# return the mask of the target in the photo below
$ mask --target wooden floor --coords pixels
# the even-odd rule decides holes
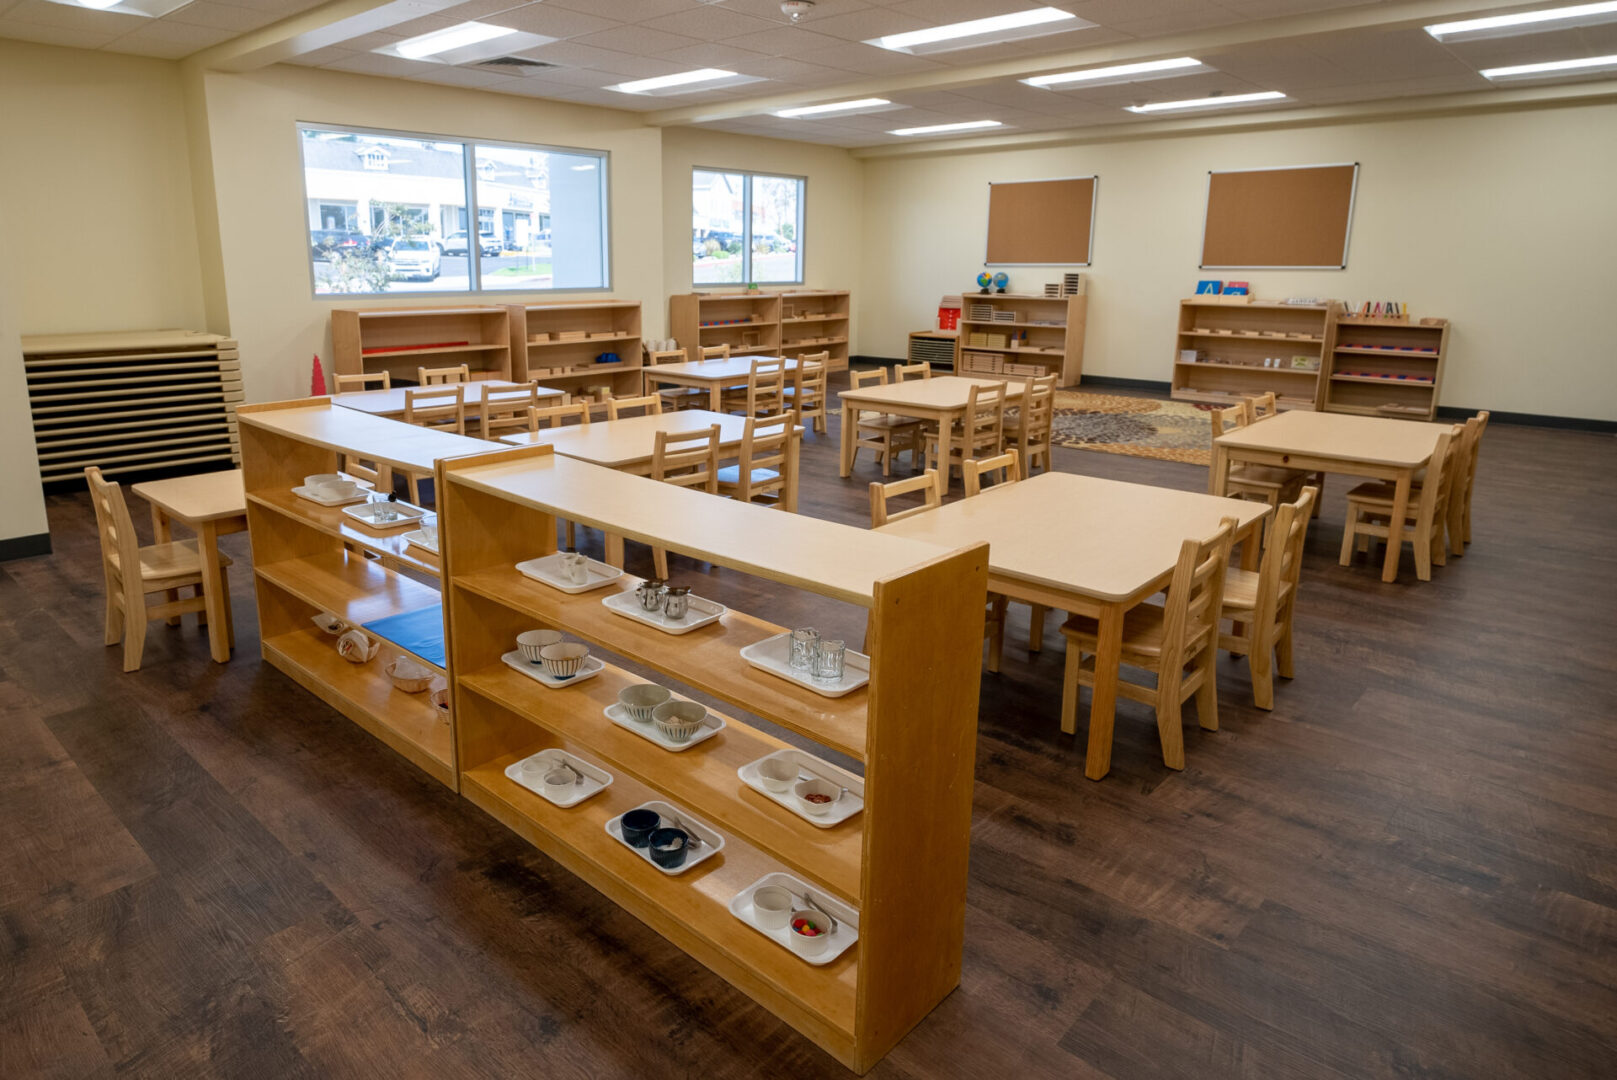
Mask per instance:
[[[1111,777],[1083,779],[1083,742],[1057,733],[1061,644],[1053,619],[1042,656],[1025,653],[1026,609],[1012,616],[1003,674],[984,677],[963,984],[871,1073],[880,1077],[1292,1077],[1611,1078],[1617,1063],[1617,439],[1494,424],[1483,445],[1474,547],[1427,583],[1381,584],[1374,565],[1336,566],[1346,480],[1334,477],[1308,548],[1298,621],[1296,681],[1279,685],[1273,713],[1253,710],[1242,665],[1220,661],[1221,732],[1186,727],[1186,771],[1164,770],[1146,710],[1121,702]],[[232,664],[213,665],[196,627],[153,627],[142,672],[126,676],[100,642],[102,591],[89,503],[69,494],[49,499],[54,556],[0,565],[0,1076],[447,1077],[822,1077],[846,1075],[830,1058],[598,895],[258,660],[245,537],[230,537],[239,649]],[[802,512],[864,525],[870,464],[838,480],[834,424],[806,448]],[[757,581],[675,560],[675,577],[774,619],[859,630],[851,610],[767,598]],[[1204,469],[1058,449],[1059,469],[1202,490]]]

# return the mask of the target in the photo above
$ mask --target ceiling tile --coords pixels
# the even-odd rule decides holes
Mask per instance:
[[[748,70],[740,65],[759,64],[773,65],[776,60],[765,54],[739,48],[726,43],[699,43],[657,53],[658,58],[672,63],[694,67],[712,67],[733,70],[746,74],[770,74],[763,70]]]
[[[238,34],[278,21],[281,16],[271,12],[225,4],[195,0],[164,17],[161,21],[231,30]]]
[[[622,25],[611,20],[586,13],[560,8],[551,3],[534,3],[481,17],[484,21],[522,31],[559,39],[570,38],[605,30]],[[461,8],[450,9],[458,14]]]
[[[638,22],[661,15],[685,10],[694,6],[693,0],[545,0],[546,5],[586,13],[626,23]]]
[[[114,40],[117,35],[79,28],[73,28],[29,23],[0,16],[0,38],[4,38],[50,45],[87,49],[99,48]]]
[[[808,50],[794,54],[803,60],[850,72],[872,75],[895,75],[943,69],[944,65],[931,60],[854,43],[841,42],[829,48]]]
[[[813,20],[811,25],[814,31],[849,41],[860,42],[887,35],[928,28],[952,20],[905,13],[893,8],[869,8],[864,10]],[[923,6],[932,6],[930,0]]]
[[[363,52],[352,57],[336,61],[324,66],[329,69],[372,75],[397,76],[407,78],[420,74],[422,62],[406,60],[401,58],[370,52]]]
[[[778,25],[772,21],[736,13],[716,5],[699,5],[688,9],[645,20],[641,25],[671,33],[678,34],[706,41],[723,40],[751,33],[766,31]]]
[[[5,17],[8,22],[20,22],[43,26],[83,30],[89,33],[117,36],[135,29],[152,21],[144,17],[63,5],[42,0],[24,0],[7,12]]]
[[[724,43],[770,55],[798,56],[811,49],[836,47],[844,44],[842,39],[817,33],[807,28],[784,25],[759,31],[749,32],[723,38]]]
[[[642,25],[620,25],[611,28],[583,35],[574,39],[578,44],[644,56],[668,52],[675,49],[701,45],[702,41],[696,38],[655,29]]]

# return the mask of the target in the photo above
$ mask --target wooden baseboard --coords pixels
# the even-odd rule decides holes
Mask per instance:
[[[51,554],[52,548],[49,533],[44,533],[0,539],[0,562]]]

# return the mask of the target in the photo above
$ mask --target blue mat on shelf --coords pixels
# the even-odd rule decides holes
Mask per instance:
[[[442,605],[436,604],[429,607],[389,616],[362,624],[364,629],[413,653],[425,660],[440,667],[446,667]]]

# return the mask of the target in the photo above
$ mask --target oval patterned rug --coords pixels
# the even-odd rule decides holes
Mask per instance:
[[[1210,423],[1208,415],[1211,408],[1179,401],[1057,390],[1052,435],[1055,445],[1086,450],[1203,465],[1210,465]]]

